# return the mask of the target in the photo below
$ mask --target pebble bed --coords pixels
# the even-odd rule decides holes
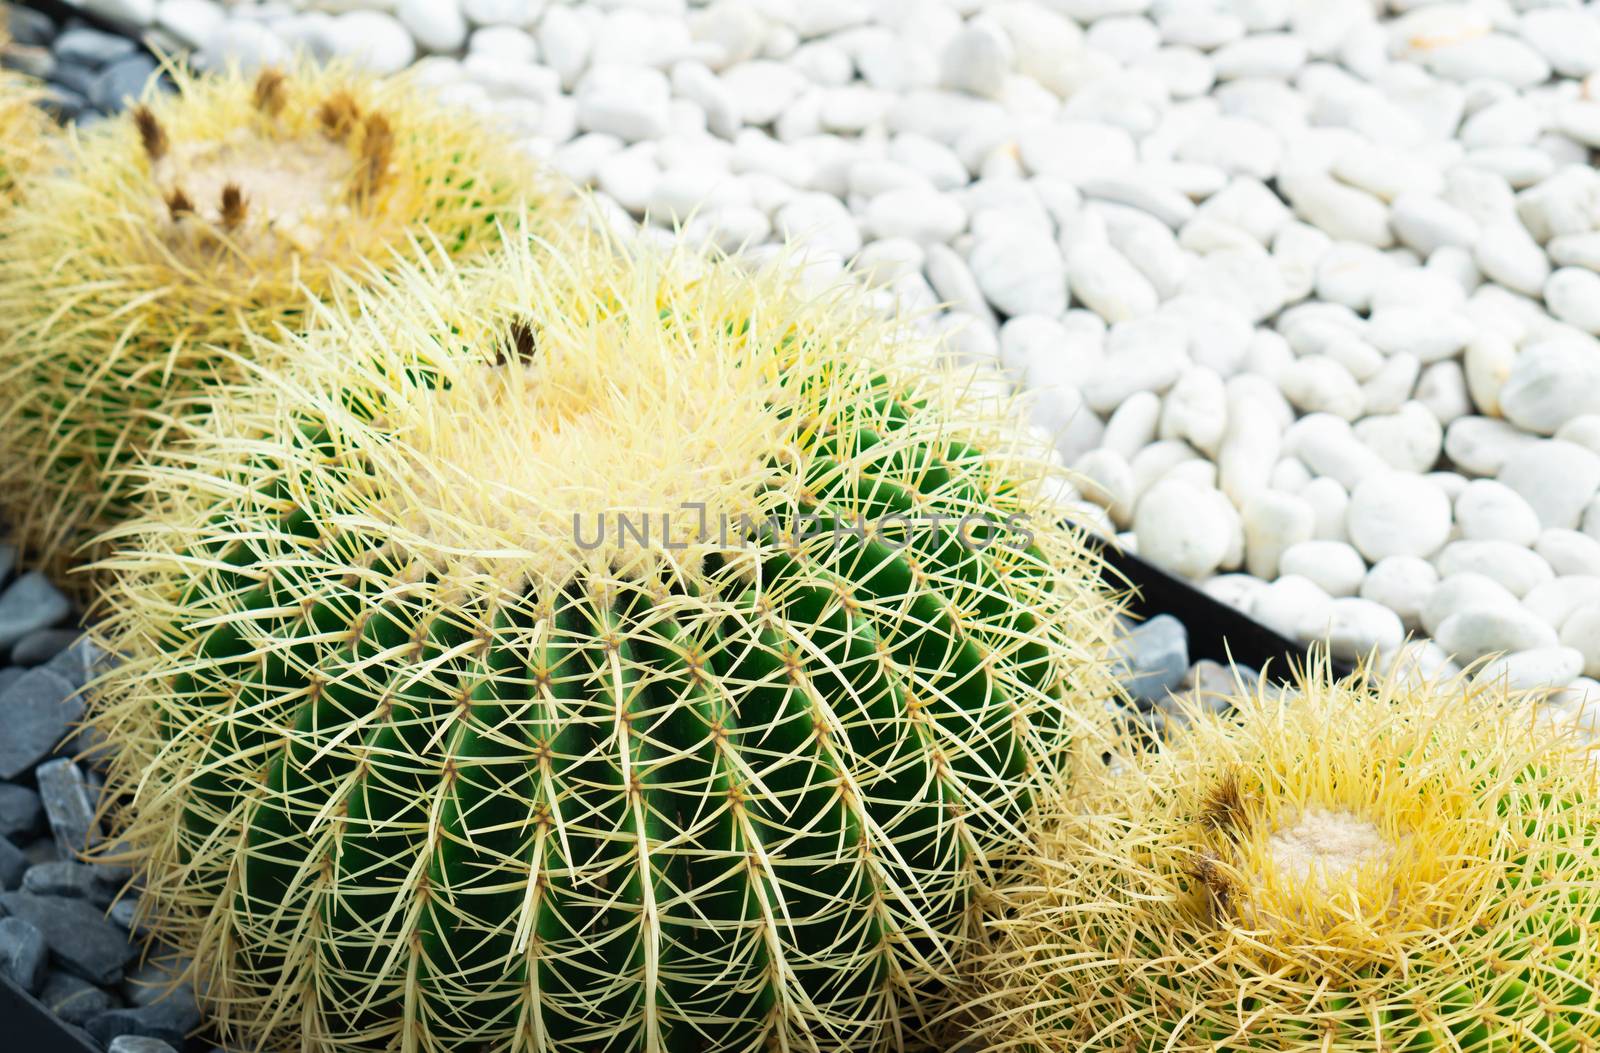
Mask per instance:
[[[53,111],[82,121],[116,109],[156,68],[135,39],[203,66],[286,62],[297,49],[395,71],[413,65],[446,96],[504,119],[534,153],[598,193],[620,224],[699,239],[760,260],[794,242],[817,283],[837,281],[849,261],[888,311],[911,312],[996,387],[1029,392],[1033,423],[1052,437],[1100,528],[1146,558],[1303,644],[1325,640],[1340,658],[1370,653],[1435,674],[1499,653],[1479,674],[1547,692],[1545,713],[1600,738],[1600,179],[1600,4],[1567,0],[591,0],[370,0],[222,5],[209,0],[82,0],[77,6],[119,34],[14,10],[6,63],[49,79]],[[52,753],[82,707],[73,697],[91,657],[60,594],[0,551],[0,709],[11,733],[0,760],[0,968],[115,1053],[158,1053],[197,1022],[191,991],[152,999],[165,968],[134,957],[126,897],[104,915],[125,878],[70,861],[87,836],[94,770]],[[1128,686],[1142,720],[1159,732],[1173,715],[1170,692],[1231,690],[1235,673],[1190,658],[1181,623],[1157,617],[1128,635]]]
[[[1600,179],[1589,160],[1600,139],[1600,5],[1552,0],[970,0],[664,0],[416,0],[220,6],[208,0],[83,0],[84,9],[131,24],[160,48],[191,49],[197,65],[281,63],[298,48],[394,71],[415,63],[452,100],[498,115],[565,174],[598,190],[619,216],[761,257],[787,239],[803,245],[817,281],[831,281],[851,258],[888,308],[915,311],[1001,386],[1020,386],[1107,530],[1143,556],[1301,642],[1326,640],[1341,658],[1377,652],[1434,672],[1503,652],[1484,674],[1550,692],[1555,713],[1595,729],[1583,699],[1600,688]]]

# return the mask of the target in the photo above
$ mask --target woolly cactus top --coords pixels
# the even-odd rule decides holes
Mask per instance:
[[[991,945],[973,964],[984,1033],[998,1045],[1044,1051],[1135,1049],[1202,1050],[1593,1049],[1600,1040],[1596,896],[1600,891],[1595,768],[1571,743],[1534,728],[1526,701],[1461,681],[1434,686],[1368,677],[1337,684],[1312,675],[1291,700],[1243,699],[1243,722],[1196,713],[1194,728],[1158,755],[1130,754],[1108,774],[1080,777],[1076,796],[1041,809],[1028,875],[997,902]]]
[[[847,295],[807,297],[778,269],[760,273],[574,238],[549,250],[520,237],[499,257],[456,271],[430,261],[398,270],[383,293],[343,289],[278,357],[298,364],[224,400],[205,433],[149,472],[151,517],[117,532],[104,634],[125,661],[100,688],[95,723],[119,745],[107,788],[132,804],[115,822],[145,873],[144,907],[156,932],[195,953],[195,980],[225,1032],[244,1044],[346,1050],[650,1051],[799,1049],[842,1053],[895,1048],[919,1022],[926,988],[951,975],[997,849],[1017,838],[1028,801],[1055,776],[1065,745],[1108,695],[1113,610],[1092,557],[1038,490],[1047,468],[1004,411],[966,393],[962,374],[902,340]]]
[[[8,218],[0,242],[0,307],[14,336],[0,356],[0,381],[20,392],[2,414],[0,479],[20,538],[60,570],[68,551],[127,513],[126,490],[115,480],[118,467],[157,452],[174,421],[204,410],[206,390],[247,370],[251,354],[271,352],[272,343],[249,344],[249,338],[303,327],[308,299],[328,295],[342,274],[364,280],[420,240],[461,258],[498,242],[497,226],[531,208],[540,221],[563,210],[554,187],[507,136],[431,96],[407,78],[379,79],[336,66],[195,78],[175,72],[176,93],[151,93],[143,104],[71,137],[63,164],[28,180],[27,203]]]

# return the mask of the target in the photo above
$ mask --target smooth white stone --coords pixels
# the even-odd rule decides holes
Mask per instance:
[[[1068,307],[1068,283],[1065,265],[1053,238],[1043,232],[1012,229],[976,240],[968,260],[979,286],[996,309],[1009,316],[1032,314],[1059,316]]]
[[[1550,273],[1549,260],[1521,223],[1512,217],[1505,217],[1485,224],[1475,248],[1474,258],[1483,274],[1509,288],[1531,296],[1539,294]]]
[[[1112,412],[1107,422],[1103,440],[1103,447],[1116,453],[1128,460],[1156,439],[1158,425],[1162,411],[1162,399],[1151,392],[1135,392]]]
[[[1442,579],[1423,605],[1421,618],[1423,629],[1431,635],[1437,635],[1438,630],[1445,620],[1456,613],[1471,608],[1494,608],[1509,609],[1517,607],[1517,598],[1497,582],[1480,574],[1466,573]]]
[[[1543,297],[1552,315],[1589,333],[1600,333],[1600,274],[1581,267],[1562,267],[1551,273],[1544,286]]]
[[[944,244],[934,243],[926,247],[927,264],[926,273],[930,283],[942,301],[951,304],[953,308],[982,319],[992,327],[997,321],[965,260],[955,251]]]
[[[1084,497],[1105,509],[1117,527],[1125,529],[1131,524],[1133,515],[1133,502],[1136,496],[1133,472],[1126,459],[1114,451],[1103,448],[1084,453],[1071,465],[1074,477]]]
[[[779,62],[759,59],[737,63],[722,72],[723,85],[737,108],[744,124],[755,126],[768,125],[775,121],[809,84],[804,75]]]
[[[1600,541],[1576,530],[1553,528],[1542,532],[1534,544],[1534,551],[1547,562],[1557,575],[1600,576]]]
[[[1364,412],[1369,415],[1395,412],[1410,399],[1421,371],[1421,363],[1415,356],[1403,353],[1391,356],[1373,376],[1362,384]]]
[[[1346,526],[1349,497],[1347,490],[1335,478],[1317,477],[1304,484],[1296,493],[1311,505],[1314,515],[1313,538],[1343,541],[1349,539]]]
[[[1468,320],[1452,312],[1416,307],[1387,307],[1372,311],[1366,331],[1368,338],[1375,347],[1387,354],[1408,353],[1415,355],[1425,364],[1451,357],[1458,353],[1472,337],[1474,328]]]
[[[1566,618],[1558,638],[1562,644],[1578,650],[1583,658],[1583,674],[1592,677],[1600,677],[1600,603],[1591,603],[1577,609]]]
[[[922,243],[947,242],[963,230],[967,221],[965,210],[953,196],[919,188],[904,188],[881,194],[870,203],[863,218],[863,226],[874,238],[903,237]]]
[[[693,244],[712,244],[722,251],[732,253],[765,240],[772,233],[772,225],[765,212],[748,205],[730,205],[693,216],[684,227],[684,237]]]
[[[1066,277],[1074,298],[1111,324],[1151,314],[1159,303],[1154,287],[1124,256],[1109,245],[1092,243],[1074,246],[1067,251],[1065,262]]]
[[[1463,538],[1470,540],[1496,540],[1524,546],[1533,544],[1541,529],[1537,514],[1521,495],[1499,482],[1491,479],[1478,479],[1470,481],[1455,501],[1455,518]]]
[[[1490,684],[1512,691],[1552,691],[1564,688],[1577,678],[1583,670],[1584,658],[1582,653],[1573,647],[1561,646],[1532,649],[1502,656],[1492,660],[1481,667],[1475,677],[1476,682]]]
[[[1502,420],[1483,417],[1463,417],[1447,425],[1444,446],[1446,455],[1461,470],[1476,476],[1495,476],[1515,451],[1536,441],[1535,437]]]
[[[696,105],[704,112],[708,131],[725,139],[733,140],[740,129],[739,111],[723,82],[703,63],[682,60],[673,66],[670,77],[672,90],[675,95]]]
[[[1154,443],[1139,452],[1130,462],[1134,475],[1136,492],[1143,495],[1156,481],[1173,476],[1181,466],[1192,465],[1202,470],[1209,465],[1200,455],[1185,443],[1173,440],[1162,440]],[[1185,481],[1194,482],[1184,474]],[[1210,484],[1205,484],[1200,488],[1205,489]]]
[[[1128,397],[1139,391],[1162,393],[1169,389],[1189,363],[1181,350],[1165,345],[1155,345],[1146,351],[1110,355],[1084,380],[1083,393],[1088,405],[1098,413],[1109,413]]]
[[[1160,430],[1161,438],[1182,438],[1211,458],[1216,456],[1226,431],[1227,419],[1226,391],[1222,379],[1214,371],[1202,366],[1196,366],[1184,371],[1164,399]]]
[[[1146,169],[1137,168],[1117,174],[1092,176],[1081,181],[1078,185],[1086,197],[1122,204],[1146,212],[1176,230],[1194,215],[1195,207],[1186,195],[1165,182],[1156,174]]]
[[[1432,469],[1439,458],[1443,439],[1443,429],[1435,415],[1419,402],[1407,402],[1395,413],[1370,416],[1354,424],[1354,434],[1390,465],[1402,471],[1425,473]]]
[[[1056,386],[1037,389],[1028,396],[1033,403],[1030,415],[1031,422],[1053,437],[1055,448],[1064,461],[1070,463],[1087,452],[1099,446],[1103,431],[1103,425],[1099,418],[1085,407],[1082,397],[1076,389]],[[988,335],[989,330],[982,325],[972,325],[967,331]]]
[[[1394,269],[1392,263],[1372,246],[1343,241],[1332,245],[1318,261],[1315,277],[1315,290],[1318,297],[1333,306],[1341,305],[1352,311],[1365,311],[1370,307],[1374,289],[1389,278]]]
[[[1550,436],[1566,422],[1588,413],[1600,413],[1600,349],[1564,339],[1552,339],[1527,346],[1514,362],[1499,395],[1502,414],[1520,428]]]
[[[1530,443],[1511,453],[1497,474],[1499,480],[1525,498],[1538,515],[1543,527],[1570,528],[1578,527],[1586,506],[1600,488],[1600,455],[1573,443],[1557,440],[1542,440]]]
[[[1224,377],[1230,377],[1239,370],[1249,352],[1254,334],[1250,322],[1232,305],[1189,295],[1181,295],[1162,303],[1155,317],[1163,322],[1177,325],[1186,336],[1188,352],[1195,363],[1213,369]]]
[[[1227,426],[1218,452],[1219,482],[1221,489],[1240,507],[1266,489],[1273,467],[1279,458],[1283,427],[1264,408],[1262,398],[1247,388],[1228,386],[1226,401]]]
[[[1402,644],[1405,634],[1404,626],[1396,613],[1377,603],[1361,598],[1334,598],[1328,606],[1327,623],[1314,637],[1326,640],[1331,654],[1336,658],[1351,660],[1363,659],[1374,653],[1383,654],[1391,652]]]
[[[1023,164],[1032,174],[1057,176],[1077,185],[1090,178],[1120,171],[1134,164],[1137,154],[1135,140],[1127,131],[1112,125],[1086,121],[1058,121],[1023,131],[1018,137],[1017,144]]]
[[[1312,476],[1303,463],[1294,457],[1287,457],[1278,461],[1272,468],[1266,485],[1272,490],[1297,494],[1312,481]]]
[[[1155,483],[1140,499],[1135,514],[1135,527],[1141,555],[1163,569],[1190,578],[1208,577],[1220,566],[1227,554],[1235,525],[1230,523],[1226,514],[1229,508],[1224,499],[1207,497],[1209,491],[1180,480],[1165,480]]]
[[[1258,323],[1277,313],[1288,299],[1284,281],[1273,258],[1257,245],[1243,245],[1239,247],[1212,252],[1204,256],[1191,268],[1182,288],[1183,293],[1204,297],[1233,305],[1247,319]]]
[[[1451,511],[1449,500],[1433,482],[1415,473],[1387,471],[1371,473],[1352,488],[1347,518],[1347,527],[1351,541],[1364,557],[1373,562],[1395,555],[1428,557],[1444,545],[1450,533]]]
[[[1021,377],[1023,385],[1030,388],[1048,386],[1076,386],[1105,359],[1104,334],[1070,330],[1058,318],[1030,315],[1008,319],[999,332],[1001,364],[1010,372]],[[1126,452],[1131,459],[1135,449]]]
[[[1600,220],[1600,175],[1586,165],[1569,165],[1542,181],[1538,186],[1526,190],[1516,196],[1515,211],[1531,236],[1541,244],[1563,236],[1582,235],[1593,231]]]
[[[712,47],[712,53],[707,62],[717,70],[755,57],[769,28],[766,16],[755,6],[740,0],[717,0],[708,6],[689,14],[688,24],[692,39]],[[544,21],[548,22],[551,16],[547,14]]]
[[[1011,40],[1000,25],[989,20],[979,18],[971,21],[947,43],[940,57],[939,83],[942,87],[991,98],[999,97],[1017,58]]]
[[[416,45],[404,26],[392,16],[380,11],[350,11],[337,17],[332,27],[333,42],[337,52],[360,66],[380,74],[396,73],[410,65],[416,55]]]
[[[1327,413],[1347,421],[1356,420],[1364,410],[1364,398],[1359,385],[1346,368],[1327,355],[1308,355],[1287,366],[1279,375],[1278,383],[1286,398],[1299,409],[1307,413]]]
[[[652,68],[616,66],[594,66],[585,73],[576,92],[579,126],[587,131],[609,133],[629,142],[647,141],[665,136],[670,128],[670,90],[667,76]]]
[[[1510,606],[1471,606],[1450,615],[1441,622],[1435,635],[1439,644],[1459,662],[1467,662],[1500,652],[1514,652],[1557,646],[1558,640],[1555,631],[1531,614],[1514,605]]]
[[[550,9],[538,22],[536,37],[543,61],[558,74],[564,88],[570,90],[587,67],[593,43],[584,20],[569,7],[557,6]]]
[[[1394,611],[1408,630],[1420,629],[1423,606],[1440,581],[1439,573],[1431,563],[1418,557],[1404,556],[1391,556],[1377,562],[1364,576],[1359,589],[1360,596]]]
[[[199,63],[207,70],[224,70],[231,64],[237,64],[242,71],[250,71],[261,67],[286,63],[291,57],[290,49],[281,38],[262,25],[237,19],[230,19],[219,24],[208,36],[198,58]]]
[[[1292,639],[1304,640],[1317,637],[1327,628],[1334,600],[1309,579],[1293,575],[1280,577],[1256,594],[1252,608],[1253,617],[1264,625]]]
[[[1298,575],[1309,578],[1332,597],[1354,596],[1367,572],[1367,565],[1358,552],[1346,542],[1309,539],[1289,547],[1282,553],[1279,566],[1281,574]]]
[[[1530,88],[1547,80],[1551,72],[1549,63],[1534,49],[1522,41],[1499,34],[1489,34],[1438,46],[1430,46],[1423,58],[1428,69],[1446,79],[1467,83],[1480,78],[1498,80],[1519,88]]]
[[[506,25],[528,28],[538,20],[546,5],[546,0],[460,0],[463,11],[472,23],[479,26]]]
[[[1473,409],[1464,372],[1459,362],[1455,360],[1444,360],[1426,367],[1421,371],[1413,399],[1431,410],[1441,423],[1446,425],[1471,413]]]
[[[1554,573],[1547,562],[1531,550],[1505,541],[1487,540],[1459,540],[1448,543],[1434,560],[1442,577],[1448,578],[1461,573],[1477,573],[1496,581],[1520,599],[1536,587],[1553,579]]]
[[[943,191],[955,190],[967,185],[970,175],[955,153],[942,143],[928,137],[914,133],[900,133],[892,138],[888,147],[888,158],[918,173],[936,189]]]
[[[1594,19],[1592,10],[1571,7],[1547,6],[1524,10],[1517,24],[1517,33],[1544,57],[1557,74],[1567,77],[1581,78],[1600,70],[1600,24]]]
[[[1388,209],[1382,201],[1368,193],[1342,184],[1320,172],[1291,172],[1280,173],[1279,185],[1299,216],[1337,240],[1348,241],[1380,248],[1388,247],[1394,240],[1388,221]]]
[[[1285,551],[1311,539],[1315,521],[1314,510],[1305,499],[1293,494],[1264,490],[1257,493],[1246,502],[1241,516],[1246,539],[1246,566],[1250,573],[1260,578],[1271,579],[1279,576],[1281,559]]]
[[[1573,611],[1589,603],[1600,603],[1600,576],[1586,575],[1568,575],[1556,578],[1534,588],[1522,600],[1522,606],[1558,631]]]
[[[900,237],[871,242],[855,258],[855,271],[872,287],[887,285],[907,274],[921,272],[927,256],[920,244]],[[1004,345],[1002,340],[1002,357]]]
[[[1341,418],[1327,413],[1312,413],[1296,421],[1284,435],[1283,452],[1299,457],[1314,473],[1335,479],[1348,490],[1367,477],[1391,471],[1386,463],[1356,438],[1348,422]]]
[[[1600,270],[1600,232],[1556,236],[1546,244],[1547,253],[1554,264],[1562,266],[1568,265],[1585,267],[1591,270]]]
[[[424,49],[434,52],[451,52],[461,48],[466,41],[468,27],[457,0],[398,0],[395,11],[401,23]]]
[[[775,229],[786,238],[797,243],[813,244],[848,259],[862,249],[862,239],[854,218],[842,203],[832,195],[816,193],[802,193],[779,209],[775,218]]]
[[[1402,193],[1393,200],[1389,220],[1394,233],[1401,242],[1425,254],[1430,253],[1443,246],[1455,246],[1471,249],[1479,237],[1479,226],[1471,216],[1438,197],[1420,193]]]
[[[1600,454],[1600,413],[1578,415],[1568,420],[1555,432],[1555,438],[1577,444]]]
[[[1513,342],[1498,333],[1481,332],[1467,344],[1463,358],[1464,372],[1472,402],[1481,413],[1497,417],[1501,412],[1500,395],[1517,361],[1517,350]]]
[[[212,34],[226,21],[226,13],[212,0],[161,0],[155,10],[155,24],[190,47],[199,48],[203,47]]]

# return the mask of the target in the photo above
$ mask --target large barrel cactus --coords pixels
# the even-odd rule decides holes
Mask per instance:
[[[1489,685],[1458,680],[1434,685],[1367,675],[1334,683],[1323,673],[1306,678],[1298,698],[1239,698],[1242,720],[1194,712],[1192,726],[1159,754],[1130,754],[1118,770],[1078,779],[1071,797],[1040,806],[1025,870],[992,904],[991,943],[973,962],[971,1001],[983,1048],[1060,1052],[1166,1049],[1178,1053],[1321,1051],[1496,1053],[1527,1049],[1576,1053],[1600,1048],[1600,768],[1581,742],[1534,730],[1534,702]]]
[[[194,78],[176,72],[176,89],[73,134],[59,164],[38,172],[0,230],[0,317],[10,337],[0,348],[0,509],[27,548],[51,570],[63,571],[79,546],[132,512],[122,468],[159,453],[176,424],[204,411],[208,390],[249,370],[256,354],[273,345],[249,342],[305,323],[307,297],[329,296],[343,274],[359,280],[420,238],[461,257],[498,243],[496,224],[522,214],[525,201],[547,213],[552,190],[510,138],[406,79],[379,79],[340,67],[308,68]]]
[[[803,298],[781,278],[580,243],[547,258],[523,243],[463,275],[415,268],[385,298],[359,296],[290,349],[303,368],[269,397],[236,400],[223,440],[195,445],[153,476],[155,517],[120,535],[119,588],[108,596],[107,644],[129,659],[104,685],[95,723],[117,744],[108,790],[129,803],[117,818],[145,873],[151,925],[194,956],[196,981],[226,1036],[251,1048],[544,1051],[867,1051],[902,1047],[917,1024],[918,992],[950,975],[997,848],[1018,838],[1029,799],[1054,776],[1071,731],[1111,690],[1104,660],[1115,611],[1078,536],[1054,524],[1024,437],[960,394],[956,375],[916,355],[879,353],[893,333],[839,297]]]

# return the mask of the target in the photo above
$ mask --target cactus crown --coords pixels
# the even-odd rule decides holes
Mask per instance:
[[[175,421],[205,411],[206,391],[249,368],[245,337],[304,325],[308,299],[328,295],[342,273],[364,277],[422,238],[459,257],[498,243],[497,224],[531,205],[542,215],[565,208],[514,143],[405,78],[381,80],[335,65],[196,78],[174,70],[175,94],[150,93],[142,104],[73,138],[64,166],[30,181],[28,204],[13,211],[0,242],[0,308],[16,334],[0,358],[0,380],[22,393],[0,413],[0,481],[22,541],[59,570],[70,550],[128,513],[126,488],[107,478],[121,466],[158,452]],[[276,344],[260,341],[253,351],[270,355]]]
[[[194,951],[196,976],[225,1030],[245,1041],[329,1049],[676,1050],[874,1050],[896,1045],[915,1022],[916,990],[950,973],[996,847],[1017,836],[1026,802],[1050,777],[1080,710],[1094,711],[1111,688],[1103,658],[1115,622],[1090,558],[1030,486],[1044,470],[996,407],[957,425],[963,389],[955,371],[902,348],[845,297],[806,298],[776,270],[755,275],[580,239],[546,254],[519,237],[500,258],[456,272],[425,263],[400,271],[385,294],[343,289],[289,351],[299,368],[220,408],[216,432],[152,471],[152,519],[119,532],[106,642],[129,658],[102,687],[95,722],[119,742],[109,789],[133,802],[119,824],[140,855],[154,927]],[[598,515],[650,516],[651,537],[595,538]],[[862,525],[841,535],[794,528],[805,514]],[[704,503],[708,527],[679,504]]]
[[[1591,1049],[1600,1038],[1595,985],[1600,953],[1593,937],[1600,880],[1595,769],[1567,744],[1534,732],[1528,701],[1460,681],[1430,686],[1367,676],[1336,684],[1313,672],[1291,700],[1245,699],[1243,724],[1195,712],[1193,729],[1159,755],[1129,754],[1119,774],[1078,780],[1079,793],[1040,810],[1029,877],[997,902],[991,944],[971,967],[986,1010],[982,1028],[993,1041],[1029,1049],[1342,1050],[1541,1048]]]

